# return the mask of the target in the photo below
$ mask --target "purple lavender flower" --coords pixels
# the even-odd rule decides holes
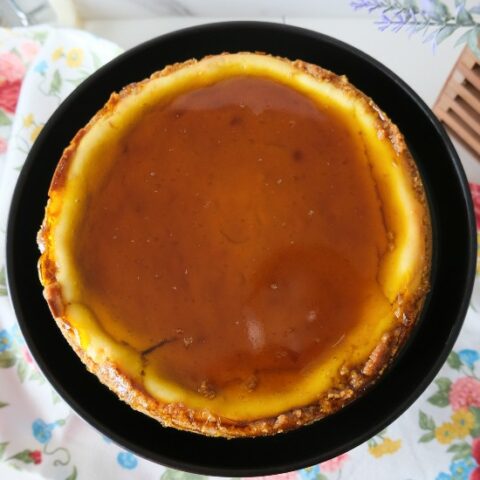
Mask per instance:
[[[419,0],[419,3],[414,0],[351,0],[350,5],[356,11],[364,9],[371,13],[377,10],[381,12],[380,17],[375,23],[381,31],[389,30],[393,32],[398,32],[403,29],[409,32],[409,34],[422,33],[424,42],[430,42],[434,48],[459,29],[468,29],[458,39],[456,45],[467,42],[474,53],[480,57],[480,50],[477,41],[480,36],[480,20],[475,16],[480,15],[480,3],[469,8],[466,7],[467,0],[457,0],[454,14],[451,13],[447,5],[442,0]]]

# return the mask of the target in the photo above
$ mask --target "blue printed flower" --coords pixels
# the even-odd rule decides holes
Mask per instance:
[[[452,476],[446,473],[442,472],[440,473],[439,473],[435,479],[436,480],[452,480]]]
[[[480,354],[475,350],[467,349],[463,349],[465,350],[461,350],[458,354],[462,362],[468,366],[469,368],[473,368],[474,367],[474,363],[480,359]]]
[[[12,337],[8,331],[4,329],[0,331],[0,352],[2,352],[11,348],[13,342]]]
[[[47,443],[51,438],[52,434],[52,430],[57,426],[57,422],[46,424],[42,419],[38,419],[33,422],[32,427],[32,431],[34,436],[38,442],[43,443]]]
[[[464,459],[455,461],[451,463],[450,467],[450,471],[452,475],[452,480],[468,480],[471,472],[475,469],[476,465],[472,457]]]
[[[34,68],[34,70],[42,75],[45,73],[48,67],[47,61],[43,60],[36,64],[36,65]]]
[[[319,464],[314,466],[305,468],[299,471],[300,476],[301,480],[315,480],[319,474],[320,472],[320,468]]]
[[[117,461],[123,468],[131,470],[137,467],[138,463],[138,461],[136,457],[131,453],[130,452],[122,451],[117,456]]]
[[[12,327],[11,332],[11,334],[14,340],[17,344],[21,346],[25,345],[25,340],[21,331],[18,324],[16,324]]]

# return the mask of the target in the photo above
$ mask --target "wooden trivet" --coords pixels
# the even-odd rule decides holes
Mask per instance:
[[[449,128],[480,158],[480,61],[469,48],[465,47],[448,78],[433,108],[434,113]]]

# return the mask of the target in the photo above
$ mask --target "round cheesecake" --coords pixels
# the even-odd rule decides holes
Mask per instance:
[[[334,413],[366,391],[392,361],[419,316],[429,286],[431,225],[421,178],[399,130],[373,101],[342,77],[314,65],[260,54],[239,53],[212,56],[169,66],[145,80],[113,94],[105,106],[74,137],[59,162],[52,181],[44,221],[38,237],[41,253],[39,269],[45,297],[61,332],[91,372],[132,407],[168,426],[214,436],[237,437],[268,435],[297,428]]]

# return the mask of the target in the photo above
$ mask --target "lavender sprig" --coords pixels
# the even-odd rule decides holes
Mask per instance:
[[[419,33],[423,36],[424,42],[431,42],[434,48],[458,30],[464,30],[457,40],[455,46],[466,42],[473,52],[480,58],[480,48],[479,44],[480,34],[480,3],[467,8],[465,0],[455,0],[455,10],[453,14],[445,3],[439,0],[420,0],[420,4],[415,0],[353,0],[349,3],[354,10],[366,10],[370,13],[376,12],[380,13],[380,17],[375,23],[381,31],[389,30],[395,32],[405,30],[412,34]]]

